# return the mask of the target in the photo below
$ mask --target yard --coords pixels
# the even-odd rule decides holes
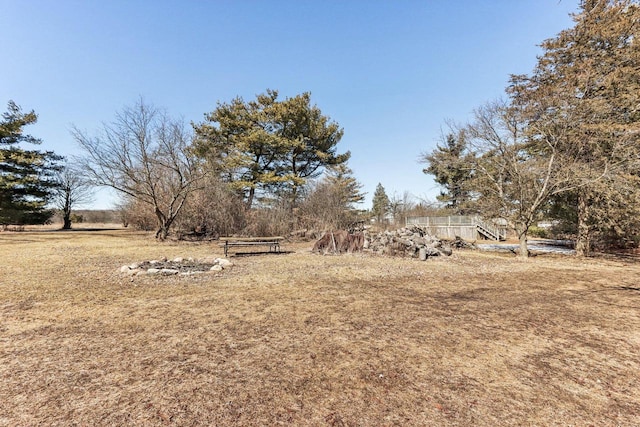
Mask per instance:
[[[368,255],[319,256],[310,253],[311,243],[282,245],[288,254],[232,257],[233,269],[193,276],[129,276],[118,271],[123,264],[157,258],[223,256],[218,244],[158,243],[147,235],[126,230],[98,231],[32,231],[0,234],[0,426],[69,425],[262,425],[377,426],[389,425],[500,426],[524,425],[631,426],[640,424],[640,259],[620,257],[601,257],[582,260],[560,255],[541,255],[524,262],[509,255],[459,250],[450,257],[424,261]]]

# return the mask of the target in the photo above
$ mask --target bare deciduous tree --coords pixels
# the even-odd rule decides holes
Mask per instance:
[[[56,181],[58,185],[54,190],[53,201],[55,208],[59,209],[62,214],[63,220],[63,229],[67,230],[71,228],[71,216],[72,210],[85,203],[93,201],[93,189],[91,184],[75,166],[67,164],[63,169],[56,174]]]
[[[459,138],[465,138],[472,156],[470,167],[472,171],[471,177],[467,182],[468,190],[475,195],[475,201],[484,217],[506,219],[518,235],[520,246],[520,257],[528,257],[527,238],[530,227],[538,218],[542,208],[548,201],[551,196],[576,189],[574,175],[578,169],[575,161],[569,157],[562,157],[557,147],[562,138],[551,137],[533,140],[525,133],[526,126],[516,109],[504,102],[498,101],[486,105],[476,110],[473,122],[459,130]],[[555,133],[546,135],[559,135],[559,129]]]
[[[140,100],[132,107],[127,107],[117,114],[113,123],[104,124],[99,135],[92,137],[74,127],[72,134],[87,155],[81,161],[82,167],[93,184],[110,187],[129,197],[151,206],[157,218],[158,224],[156,238],[165,239],[169,231],[190,193],[198,187],[202,177],[201,170],[189,153],[192,137],[182,122],[170,118],[165,114]]]
[[[405,190],[402,195],[398,195],[398,193],[394,193],[390,198],[389,205],[389,210],[394,219],[394,224],[404,224],[409,213],[415,206],[415,203],[410,193]]]

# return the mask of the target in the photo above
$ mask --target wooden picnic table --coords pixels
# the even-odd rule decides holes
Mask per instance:
[[[274,237],[254,237],[246,238],[226,237],[219,239],[225,243],[219,245],[224,247],[224,251],[225,257],[228,256],[229,249],[235,247],[244,247],[267,246],[270,253],[280,253],[280,243],[285,237],[277,236]]]

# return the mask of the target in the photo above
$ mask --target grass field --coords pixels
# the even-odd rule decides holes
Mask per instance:
[[[629,426],[640,425],[640,262],[630,258],[595,258],[583,260],[562,256],[539,256],[523,263],[510,256],[469,251],[426,262],[363,255],[323,256],[310,254],[311,244],[282,244],[289,254],[234,257],[234,268],[220,273],[185,277],[128,277],[119,272],[120,265],[162,257],[200,257],[223,254],[217,244],[157,243],[147,235],[124,230],[96,231],[0,233],[0,426],[193,425],[442,426]]]

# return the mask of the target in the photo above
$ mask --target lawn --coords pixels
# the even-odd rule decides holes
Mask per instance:
[[[235,267],[221,272],[190,276],[127,276],[118,270],[123,264],[163,257],[203,257],[223,254],[217,243],[157,243],[149,235],[123,230],[98,231],[31,231],[0,234],[0,426],[202,425],[423,426],[506,426],[521,425],[640,426],[640,262],[634,258],[600,257],[583,260],[560,255],[542,255],[523,262],[512,256],[459,250],[450,257],[424,261],[367,255],[321,256],[310,253],[312,243],[282,244],[288,254],[232,257]]]

